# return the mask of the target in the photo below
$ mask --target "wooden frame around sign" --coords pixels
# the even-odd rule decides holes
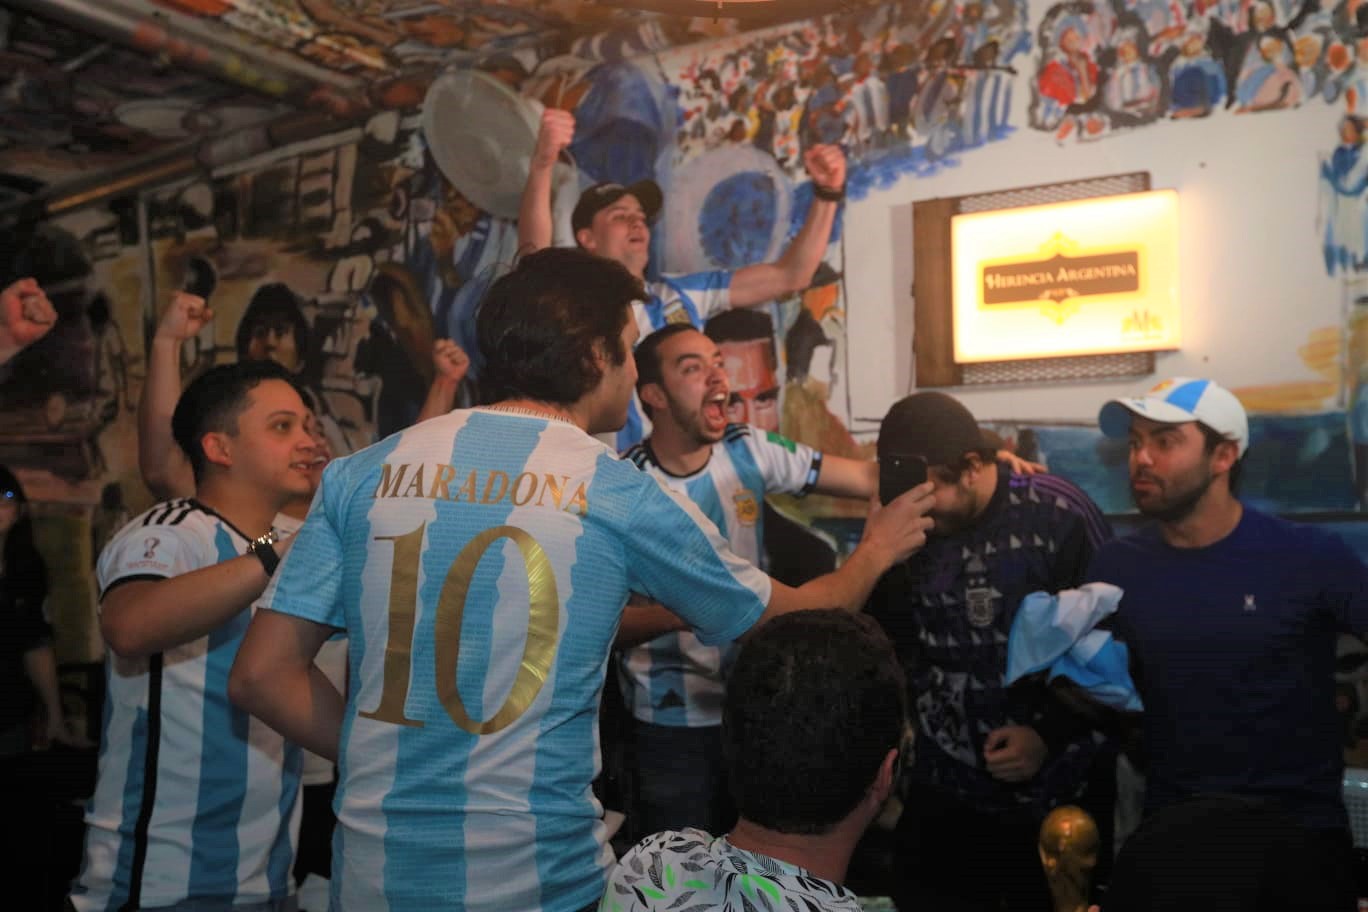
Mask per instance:
[[[1151,190],[1149,173],[1134,172],[1097,178],[1038,185],[986,193],[921,201],[913,203],[914,332],[913,349],[916,388],[1009,383],[1025,383],[1135,376],[1154,372],[1154,352],[1033,359],[967,365],[954,360],[951,220],[957,214],[1015,208]]]

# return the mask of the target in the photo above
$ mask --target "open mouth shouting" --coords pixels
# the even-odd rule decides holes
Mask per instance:
[[[726,406],[728,398],[728,392],[724,389],[708,395],[704,400],[701,411],[704,424],[709,431],[719,433],[726,428],[727,421]]]

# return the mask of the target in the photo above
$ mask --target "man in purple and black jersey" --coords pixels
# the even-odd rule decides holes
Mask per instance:
[[[898,827],[899,846],[909,874],[895,899],[900,908],[1050,909],[1050,898],[1036,853],[1036,832],[1050,806],[1080,797],[1097,751],[1084,725],[1037,684],[1005,685],[1008,639],[1019,604],[1027,594],[1079,586],[1094,550],[1112,534],[1096,505],[1072,483],[1050,474],[1021,475],[999,460],[973,416],[959,401],[939,392],[921,392],[895,402],[882,423],[878,440],[878,459],[925,460],[928,479],[934,483],[933,528],[925,548],[883,575],[867,607],[890,635],[907,670],[912,714],[916,728],[915,757],[906,771],[908,791]],[[974,859],[974,874],[962,874],[965,855]]]

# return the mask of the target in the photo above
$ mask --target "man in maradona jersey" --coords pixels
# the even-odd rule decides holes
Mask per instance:
[[[124,527],[102,551],[98,565],[101,630],[109,646],[106,699],[96,791],[87,808],[84,864],[69,897],[75,910],[215,908],[269,912],[293,908],[291,869],[298,826],[299,752],[263,724],[228,703],[228,673],[250,618],[250,608],[289,543],[275,544],[271,520],[292,499],[311,490],[315,443],[305,427],[307,409],[284,369],[267,361],[215,367],[192,382],[181,396],[172,420],[174,437],[189,459],[196,481],[195,497],[162,502]]]
[[[305,748],[340,757],[332,907],[344,910],[510,910],[574,912],[597,904],[612,857],[591,785],[599,767],[596,724],[610,647],[631,591],[674,606],[705,643],[729,642],[773,614],[821,606],[857,610],[881,571],[925,542],[924,489],[916,489],[873,515],[863,544],[837,572],[792,590],[732,553],[711,521],[590,435],[621,427],[637,376],[632,352],[638,330],[629,309],[644,289],[622,265],[578,250],[548,249],[525,258],[492,287],[479,312],[478,337],[496,404],[435,418],[330,465],[311,512],[237,659],[231,685],[235,700]],[[318,646],[340,628],[349,636],[351,679],[346,701],[311,663]],[[661,631],[682,623],[660,610]]]
[[[662,209],[663,197],[659,186],[649,179],[626,185],[610,182],[595,184],[582,193],[570,219],[576,243],[585,250],[618,261],[645,284],[647,296],[632,308],[642,337],[670,323],[687,323],[701,329],[708,318],[729,308],[757,306],[808,288],[827,247],[839,204],[845,195],[846,161],[843,151],[836,145],[814,145],[804,153],[804,164],[813,183],[813,197],[802,227],[777,260],[730,270],[717,270],[681,275],[663,275],[657,280],[645,281],[650,241],[649,224]],[[575,123],[572,113],[549,108],[544,112],[521,203],[518,225],[520,251],[525,253],[551,246],[553,230],[551,195],[553,170],[559,155],[573,140]],[[638,442],[649,430],[634,399],[616,442],[620,450]]]

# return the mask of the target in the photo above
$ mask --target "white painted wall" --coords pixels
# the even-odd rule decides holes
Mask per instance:
[[[1341,108],[1316,101],[1292,111],[1237,115],[1224,109],[1205,119],[1162,122],[1090,142],[1066,141],[1026,128],[1033,57],[1019,58],[1011,123],[1018,127],[1008,139],[958,155],[960,164],[928,178],[908,176],[891,188],[847,205],[845,216],[851,388],[853,431],[875,431],[877,426],[857,419],[881,416],[892,402],[912,389],[912,202],[1134,171],[1149,171],[1152,187],[1178,190],[1180,214],[1182,349],[1158,356],[1157,376],[1121,382],[951,389],[980,419],[1042,419],[1093,420],[1100,403],[1114,394],[1142,390],[1167,375],[1209,376],[1230,387],[1320,379],[1303,365],[1297,351],[1314,329],[1342,324],[1342,283],[1325,272],[1320,249],[1318,161],[1334,149]]]

